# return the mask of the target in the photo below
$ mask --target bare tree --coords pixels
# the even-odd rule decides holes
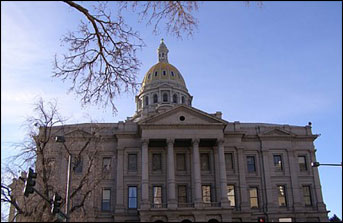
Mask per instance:
[[[30,128],[28,135],[30,138],[20,145],[16,145],[17,148],[21,148],[21,153],[11,158],[5,172],[9,179],[5,179],[2,173],[1,186],[1,203],[10,205],[10,221],[23,219],[33,221],[50,221],[54,220],[55,216],[51,214],[51,205],[35,193],[26,198],[23,194],[24,182],[19,177],[18,172],[25,170],[29,167],[33,167],[38,174],[36,187],[46,198],[51,199],[54,192],[58,192],[64,199],[66,196],[66,185],[59,182],[66,182],[66,174],[61,173],[61,166],[67,162],[69,154],[73,159],[71,172],[72,180],[69,196],[69,200],[73,201],[69,209],[69,216],[73,219],[77,219],[86,215],[84,208],[87,204],[87,200],[97,184],[103,178],[94,170],[96,167],[97,148],[101,138],[100,133],[101,129],[96,123],[92,124],[91,132],[86,132],[82,131],[77,140],[66,137],[66,140],[62,142],[60,147],[57,146],[55,139],[56,135],[62,135],[70,133],[58,111],[56,102],[43,103],[43,100],[39,100],[35,107],[36,116],[28,118],[27,123]],[[76,168],[80,168],[80,163],[83,170],[80,174],[74,174]],[[22,172],[20,177],[25,178],[25,172]]]
[[[68,52],[60,60],[55,56],[54,76],[64,80],[69,79],[73,82],[69,90],[74,92],[81,97],[81,101],[83,105],[91,103],[104,105],[111,104],[114,112],[118,111],[114,102],[114,98],[123,92],[136,92],[139,85],[136,78],[141,63],[135,53],[145,45],[138,33],[126,24],[120,12],[130,6],[140,14],[142,19],[148,18],[148,24],[154,25],[154,32],[157,32],[160,21],[166,17],[167,32],[175,35],[180,38],[185,31],[190,36],[197,25],[197,21],[191,14],[199,8],[196,2],[181,2],[175,1],[163,2],[121,2],[117,9],[118,10],[117,16],[112,16],[111,9],[106,2],[98,3],[92,12],[79,4],[72,1],[64,1],[64,2],[84,15],[86,22],[82,21],[78,31],[68,33],[61,41],[69,45]]]

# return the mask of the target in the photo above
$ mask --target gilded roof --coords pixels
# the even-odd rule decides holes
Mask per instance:
[[[182,87],[186,88],[185,82],[181,74],[176,67],[166,62],[158,62],[158,63],[151,67],[145,75],[142,83],[142,87],[141,91],[143,90],[145,86],[152,83],[156,81],[160,81],[167,80],[176,83]]]

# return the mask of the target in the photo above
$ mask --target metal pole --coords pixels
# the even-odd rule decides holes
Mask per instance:
[[[324,166],[322,165],[329,166],[342,166],[342,164],[324,164],[320,163],[320,166]]]
[[[72,157],[71,154],[69,154],[68,159],[68,165],[67,176],[67,180],[66,197],[66,206],[65,210],[66,214],[66,222],[69,222],[69,215],[70,199],[70,195],[69,197],[70,190],[71,174],[71,161]]]

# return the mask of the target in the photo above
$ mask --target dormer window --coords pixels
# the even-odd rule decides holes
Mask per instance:
[[[166,71],[163,71],[163,75],[165,76],[166,75]]]
[[[147,95],[145,98],[145,104],[146,106],[149,105],[149,97]]]
[[[171,74],[174,78],[174,73],[175,72],[171,71]]]
[[[158,102],[158,98],[157,94],[154,94],[153,99],[153,103],[157,103]]]
[[[163,102],[168,102],[168,95],[169,94],[165,93],[163,95]]]
[[[181,99],[182,100],[182,104],[185,104],[185,97],[183,95]]]
[[[155,74],[155,78],[157,76],[158,72],[156,70]]]
[[[151,73],[149,73],[148,78],[149,80],[151,77]]]
[[[173,103],[177,103],[177,95],[175,93],[173,96]]]

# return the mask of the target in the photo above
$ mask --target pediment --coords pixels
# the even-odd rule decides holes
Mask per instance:
[[[268,130],[262,133],[261,135],[264,136],[293,136],[294,134],[285,130],[277,128],[275,128],[271,130]]]
[[[227,123],[225,120],[221,119],[202,111],[188,106],[181,105],[162,113],[154,116],[141,121],[139,124],[144,125],[199,125],[226,125]]]
[[[81,129],[76,129],[74,130],[73,130],[69,132],[66,133],[65,136],[72,137],[89,137],[93,135],[88,132]]]

